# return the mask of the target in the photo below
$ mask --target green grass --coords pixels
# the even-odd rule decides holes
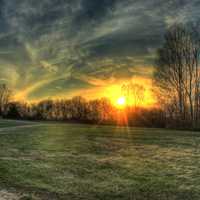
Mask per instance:
[[[126,128],[103,126],[95,126],[72,124],[63,124],[49,123],[38,126],[36,124],[23,122],[17,128],[3,129],[0,133],[0,184],[1,188],[10,190],[28,195],[25,199],[44,199],[95,200],[95,199],[104,200],[200,200],[200,134],[194,132],[174,131],[158,129]],[[0,127],[12,126],[15,121],[1,121]]]

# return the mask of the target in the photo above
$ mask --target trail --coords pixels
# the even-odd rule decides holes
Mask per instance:
[[[5,190],[0,190],[0,200],[18,200],[21,198],[17,195],[19,194],[12,193]]]
[[[45,124],[39,124],[35,123],[37,124],[22,125],[14,126],[10,127],[6,127],[0,128],[0,134],[9,134],[7,133],[3,133],[1,132],[8,131],[13,131],[17,129],[29,128],[42,126]]]

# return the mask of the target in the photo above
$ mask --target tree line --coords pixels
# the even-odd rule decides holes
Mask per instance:
[[[56,121],[75,122],[95,124],[125,125],[132,126],[164,127],[164,117],[163,112],[159,109],[148,109],[137,107],[127,107],[123,109],[120,109],[113,105],[109,99],[105,98],[87,101],[87,100],[80,96],[76,96],[71,99],[65,100],[45,100],[38,103],[31,104],[27,103],[17,102],[9,102],[3,106],[4,108],[2,113],[1,113],[4,118],[12,119],[35,120],[51,120]]]

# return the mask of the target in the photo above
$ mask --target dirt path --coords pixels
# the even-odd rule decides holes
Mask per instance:
[[[37,124],[22,125],[9,127],[0,128],[0,134],[8,134],[3,132],[5,131],[9,131],[12,130],[10,131],[23,128],[29,128],[36,127],[44,125],[45,124],[39,124],[35,123]]]
[[[18,194],[7,192],[9,191],[4,190],[0,190],[0,200],[20,200],[20,196]]]

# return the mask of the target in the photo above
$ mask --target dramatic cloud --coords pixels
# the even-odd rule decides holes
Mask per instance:
[[[189,22],[198,23],[200,16],[200,4],[199,0],[129,0],[122,1],[118,0],[7,0],[0,0],[0,82],[6,82],[13,90],[18,98],[32,100],[50,97],[67,96],[77,94],[82,91],[93,91],[111,84],[115,84],[120,81],[131,79],[135,77],[149,78],[153,70],[152,68],[155,56],[156,49],[161,45],[163,36],[165,29],[174,23],[185,23]]]

